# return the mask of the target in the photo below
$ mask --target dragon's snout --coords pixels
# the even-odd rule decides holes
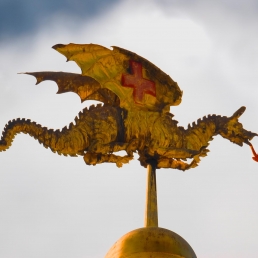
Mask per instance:
[[[254,133],[250,131],[248,131],[244,129],[243,129],[239,132],[238,130],[237,134],[233,131],[231,136],[230,139],[232,142],[238,144],[239,146],[243,146],[243,142],[244,143],[248,145],[251,146],[251,145],[250,141],[254,138],[252,137],[258,136],[258,134],[256,133]]]
[[[242,106],[230,117],[226,118],[219,129],[219,132],[221,136],[240,146],[243,146],[243,143],[250,145],[250,141],[253,137],[258,136],[258,134],[244,129],[242,124],[238,121],[239,117],[245,112],[246,108],[247,107]]]
[[[250,146],[253,145],[250,143],[250,139],[251,141],[253,137],[258,136],[258,134],[256,133],[255,133],[248,131],[245,130],[247,133],[245,138],[243,142],[244,143]]]

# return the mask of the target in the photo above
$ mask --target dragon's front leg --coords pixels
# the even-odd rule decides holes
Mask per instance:
[[[123,151],[127,149],[129,144],[128,143],[118,142],[114,142],[103,144],[103,142],[104,141],[95,139],[87,149],[87,151],[84,155],[84,160],[87,165],[94,165],[103,163],[107,162],[112,163],[116,163],[117,167],[122,167],[123,164],[127,163],[134,158],[131,152],[129,156],[129,154],[124,156],[120,156],[112,153],[116,152]]]
[[[104,163],[106,162],[111,163],[116,163],[117,167],[122,167],[123,164],[128,163],[129,163],[129,161],[133,159],[133,156],[126,155],[124,156],[120,156],[113,154],[101,154],[97,153],[87,152],[84,156],[84,160],[87,165],[94,165]]]

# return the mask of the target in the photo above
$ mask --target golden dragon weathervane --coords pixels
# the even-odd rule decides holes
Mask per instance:
[[[180,104],[182,93],[176,82],[149,61],[125,49],[115,47],[111,50],[99,45],[91,44],[71,44],[65,45],[57,44],[53,48],[67,57],[67,61],[75,61],[82,70],[82,74],[55,72],[39,72],[25,73],[35,76],[37,80],[37,84],[45,80],[51,80],[56,82],[58,86],[58,93],[75,92],[80,96],[82,102],[86,100],[96,100],[105,103],[86,108],[75,118],[75,122],[59,131],[50,130],[30,120],[20,119],[12,120],[5,126],[0,143],[0,151],[4,151],[10,147],[13,139],[17,133],[27,133],[36,139],[46,147],[59,154],[75,156],[82,155],[86,164],[91,165],[106,162],[114,162],[119,167],[133,159],[133,153],[138,152],[141,165],[146,167],[150,160],[155,162],[155,168],[171,168],[184,170],[196,167],[202,157],[206,156],[208,151],[207,147],[213,136],[220,134],[223,137],[241,146],[245,143],[251,146],[254,156],[254,160],[258,161],[258,157],[249,141],[258,134],[245,130],[238,119],[245,111],[245,107],[241,107],[231,117],[212,115],[200,119],[186,129],[177,125],[177,121],[173,120],[173,116],[169,111],[171,106]],[[115,153],[124,150],[128,154],[124,156],[115,155]],[[190,163],[185,162],[187,158],[192,159]]]

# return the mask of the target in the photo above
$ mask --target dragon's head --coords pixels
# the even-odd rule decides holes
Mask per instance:
[[[218,128],[218,132],[222,137],[227,139],[234,143],[239,145],[242,146],[244,142],[245,143],[249,145],[249,141],[255,136],[258,136],[258,134],[248,131],[244,129],[242,124],[238,121],[238,119],[244,112],[246,108],[243,106],[237,110],[231,117],[220,117],[222,118],[219,124]]]

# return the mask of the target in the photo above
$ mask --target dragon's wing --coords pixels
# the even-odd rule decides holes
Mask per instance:
[[[115,106],[119,106],[119,99],[114,93],[107,89],[101,87],[101,85],[94,79],[88,76],[84,76],[80,74],[60,72],[27,72],[27,74],[34,76],[37,80],[37,84],[43,81],[47,80],[51,80],[56,82],[58,86],[57,94],[68,92],[73,92],[78,94],[82,102],[86,100],[96,100],[108,104]]]
[[[115,47],[111,50],[102,46],[93,44],[71,44],[65,45],[58,44],[52,47],[65,56],[68,61],[75,61],[82,70],[82,75],[77,74],[44,72],[34,73],[29,73],[37,78],[38,82],[45,80],[53,80],[57,82],[59,89],[59,93],[70,91],[75,92],[81,97],[82,101],[91,99],[98,100],[116,106],[118,105],[129,110],[134,109],[138,110],[143,109],[147,110],[160,111],[168,108],[172,105],[178,105],[181,101],[182,93],[176,82],[149,61],[131,52],[121,48]]]

